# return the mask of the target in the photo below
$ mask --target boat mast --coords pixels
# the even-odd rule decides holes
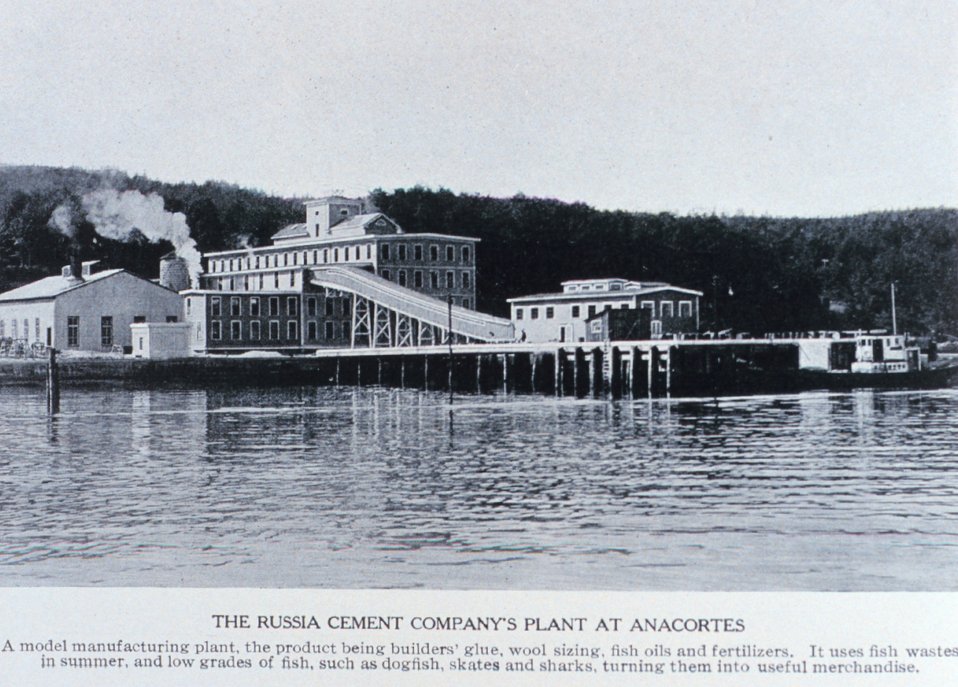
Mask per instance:
[[[892,321],[893,335],[897,335],[896,305],[895,302],[895,283],[894,280],[891,284],[891,311]]]

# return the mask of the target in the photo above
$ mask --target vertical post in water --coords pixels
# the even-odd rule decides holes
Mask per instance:
[[[452,296],[447,294],[447,331],[448,353],[448,379],[449,399],[450,405],[453,401],[453,341],[452,318]]]
[[[557,396],[562,396],[561,379],[561,369],[563,354],[562,348],[557,348],[554,354],[554,394]]]
[[[58,414],[60,409],[60,399],[59,376],[58,366],[56,358],[56,349],[52,346],[48,348],[48,361],[46,387],[47,410],[50,415]]]

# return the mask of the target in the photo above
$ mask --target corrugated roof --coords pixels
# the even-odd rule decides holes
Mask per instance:
[[[85,284],[103,279],[125,271],[121,269],[111,269],[93,273],[86,277],[82,281],[57,275],[44,278],[0,294],[0,302],[20,300],[50,299],[74,288],[79,288]]]
[[[306,223],[298,223],[285,226],[271,237],[272,239],[297,238],[308,237],[309,235]]]

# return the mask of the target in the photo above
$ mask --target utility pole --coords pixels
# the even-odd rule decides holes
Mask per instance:
[[[897,335],[896,303],[895,298],[896,294],[895,289],[895,283],[893,280],[891,283],[891,311],[892,321],[893,335]]]
[[[447,332],[448,354],[448,379],[449,397],[450,405],[453,400],[453,346],[452,339],[453,335],[452,324],[452,296],[447,294]]]

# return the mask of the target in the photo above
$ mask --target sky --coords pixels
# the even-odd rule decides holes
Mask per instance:
[[[525,195],[580,201],[600,208],[658,212],[816,216],[919,207],[958,206],[958,3],[949,0],[886,2],[798,1],[646,2],[498,2],[366,1],[332,2],[19,2],[0,0],[0,163],[113,168],[169,181],[220,180],[287,196],[361,195],[372,189],[423,186],[499,196]]]

